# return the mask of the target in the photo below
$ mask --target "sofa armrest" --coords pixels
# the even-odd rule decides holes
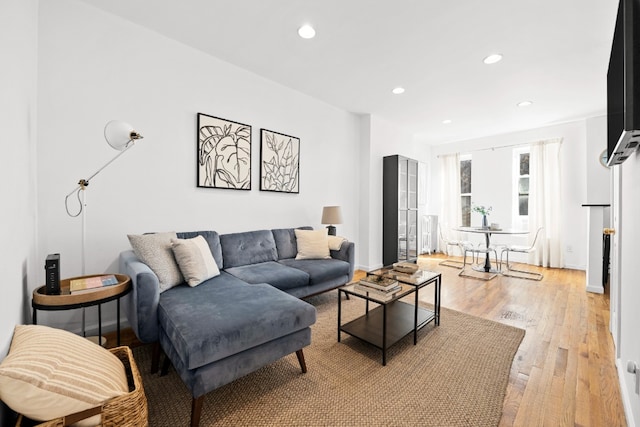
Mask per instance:
[[[158,306],[160,294],[159,289],[159,280],[155,273],[135,255],[134,251],[130,250],[121,253],[119,257],[119,267],[120,273],[128,275],[131,279],[132,290],[123,301],[123,306],[131,327],[139,340],[146,343],[158,341],[158,333],[159,329],[158,320]]]
[[[348,262],[350,266],[349,271],[349,281],[351,281],[353,277],[355,268],[355,244],[352,242],[346,241],[342,243],[342,244],[339,250],[331,250],[330,253],[332,258],[342,260]]]

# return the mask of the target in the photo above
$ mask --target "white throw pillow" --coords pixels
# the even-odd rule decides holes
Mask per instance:
[[[189,286],[194,287],[206,280],[213,277],[218,276],[220,272],[211,252],[209,246],[203,236],[198,236],[191,239],[171,239],[172,249],[181,272]]]
[[[109,351],[75,334],[62,330],[40,325],[17,325],[15,329],[9,352],[0,365],[0,399],[15,411],[37,421],[47,421],[98,406],[111,399],[129,392],[124,365],[116,356]],[[99,415],[84,421],[93,425],[100,424]]]
[[[294,229],[297,242],[297,254],[296,259],[327,259],[331,258],[329,250],[327,231],[326,229],[318,230],[304,230]]]
[[[149,266],[159,279],[160,292],[163,292],[184,282],[184,280],[175,259],[171,246],[171,239],[177,239],[176,232],[167,232],[163,233],[159,233],[140,235],[127,235],[133,249],[136,254],[143,262]]]

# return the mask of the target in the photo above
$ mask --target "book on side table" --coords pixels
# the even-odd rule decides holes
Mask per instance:
[[[115,285],[119,283],[115,275],[111,274],[111,275],[96,276],[92,277],[81,278],[70,280],[69,286],[71,293],[76,293],[84,291],[90,290],[107,286]]]

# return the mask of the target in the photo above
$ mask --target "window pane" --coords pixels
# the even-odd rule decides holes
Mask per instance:
[[[471,160],[465,160],[460,162],[461,193],[471,193]]]
[[[399,200],[399,209],[406,209],[408,205],[407,184],[408,183],[407,178],[407,166],[408,168],[407,160],[399,160],[399,178],[398,182]]]
[[[470,226],[471,210],[471,196],[462,196],[461,198],[462,214],[462,226]]]
[[[520,155],[520,175],[529,175],[529,153],[523,153],[521,154]]]
[[[519,190],[518,190],[520,195],[528,195],[529,191],[529,177],[520,177],[519,180]]]
[[[398,256],[397,254],[399,260],[405,260],[407,255],[407,238],[406,233],[407,229],[406,225],[407,217],[407,211],[402,210],[398,212],[398,246],[397,244],[398,252]]]
[[[408,166],[409,180],[408,178],[409,185],[408,206],[411,210],[411,208],[417,208],[417,200],[418,196],[417,192],[418,172],[418,161],[409,161]]]
[[[407,258],[410,259],[418,257],[417,242],[417,211],[413,210],[408,212],[407,247]]]
[[[528,206],[529,196],[527,195],[522,195],[520,196],[519,197],[519,215],[523,216],[527,216],[528,214]]]

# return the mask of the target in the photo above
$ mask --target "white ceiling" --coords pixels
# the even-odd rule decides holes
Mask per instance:
[[[269,79],[351,112],[369,113],[400,125],[428,143],[442,143],[532,128],[606,114],[606,74],[617,6],[617,0],[257,0],[81,0]],[[314,39],[304,40],[297,35],[297,28],[306,22],[312,24],[318,33]],[[494,65],[484,65],[481,59],[492,53],[501,53],[505,59]],[[515,105],[522,100],[532,100],[534,104],[524,109]],[[397,85],[407,89],[401,96],[390,92]],[[446,118],[453,121],[447,125],[442,123]]]

